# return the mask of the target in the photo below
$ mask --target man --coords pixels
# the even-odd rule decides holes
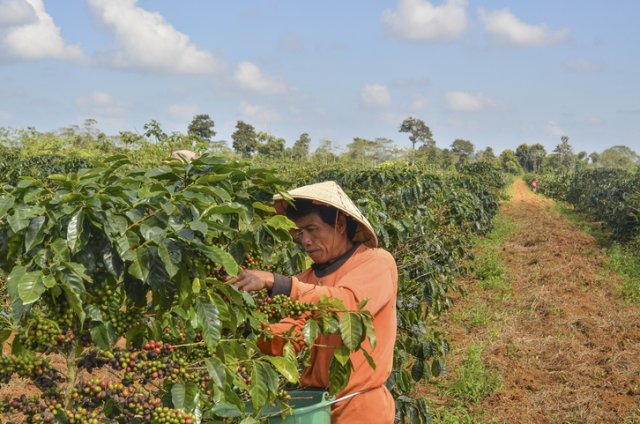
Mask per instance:
[[[351,354],[354,369],[346,388],[336,396],[340,398],[350,394],[359,393],[332,406],[332,423],[345,424],[365,423],[390,424],[394,421],[395,409],[394,400],[384,384],[392,370],[394,345],[396,336],[396,311],[397,269],[395,261],[389,253],[377,247],[378,241],[372,226],[339,186],[335,182],[330,181],[298,188],[289,192],[295,203],[291,206],[279,196],[275,196],[277,213],[286,214],[298,227],[293,239],[303,247],[314,263],[312,267],[293,277],[289,277],[258,270],[245,270],[233,283],[241,290],[251,291],[266,288],[272,296],[283,294],[303,302],[317,302],[324,296],[340,299],[347,309],[356,311],[361,300],[368,299],[365,308],[372,313],[377,343],[373,351],[367,339],[362,345],[373,358],[377,368],[371,369],[361,351]],[[329,387],[329,365],[333,355],[333,346],[342,346],[342,341],[338,335],[319,337],[311,353],[311,365],[302,372],[301,386]],[[301,328],[305,321],[289,319],[271,326],[274,333],[281,334],[295,326]],[[281,353],[284,341],[277,337],[269,342],[262,343],[261,347],[265,353],[277,355]]]

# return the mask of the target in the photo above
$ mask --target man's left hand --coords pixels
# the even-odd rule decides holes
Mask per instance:
[[[272,272],[257,270],[243,270],[236,279],[231,281],[232,284],[242,291],[255,291],[263,289],[271,289],[274,284],[274,276]]]

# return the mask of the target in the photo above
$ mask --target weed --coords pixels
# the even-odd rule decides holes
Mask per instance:
[[[624,280],[620,289],[625,300],[636,303],[640,300],[640,257],[629,249],[627,249],[619,245],[615,245],[606,250],[607,259],[606,264],[607,268],[623,276]]]
[[[482,347],[478,345],[471,345],[465,354],[465,358],[460,366],[456,371],[456,376],[447,390],[449,395],[457,399],[469,401],[476,404],[496,391],[501,387],[501,383],[500,378],[497,372],[487,367],[482,360]]]

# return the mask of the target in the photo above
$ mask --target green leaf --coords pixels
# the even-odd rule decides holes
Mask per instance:
[[[220,265],[222,265],[229,274],[233,276],[237,275],[238,271],[238,265],[235,261],[232,255],[217,246],[201,246],[201,252],[209,259]]]
[[[425,369],[423,361],[417,360],[413,365],[411,369],[411,376],[415,382],[419,381],[423,378]]]
[[[252,207],[255,209],[264,211],[270,213],[275,213],[276,209],[272,206],[270,206],[261,202],[256,201],[252,203]]]
[[[219,417],[226,418],[235,417],[239,417],[243,414],[238,407],[233,404],[229,403],[225,401],[220,401],[215,404],[210,410],[211,413]]]
[[[52,274],[48,274],[50,275],[43,275],[42,278],[43,285],[48,289],[52,288],[57,285],[57,282],[55,278]]]
[[[365,317],[362,321],[364,325],[365,329],[366,336],[369,340],[372,349],[376,349],[375,348],[377,341],[375,331],[371,317]]]
[[[203,339],[209,347],[215,347],[219,342],[221,335],[221,329],[222,325],[219,316],[218,310],[215,304],[207,301],[197,301],[196,306],[196,311],[198,322],[202,328],[203,334]]]
[[[319,327],[317,321],[310,319],[306,321],[302,331],[305,343],[310,346],[316,342],[318,335],[319,331]]]
[[[206,236],[208,232],[208,225],[205,223],[199,220],[194,220],[189,223],[190,230],[201,232],[200,233],[204,236]]]
[[[18,285],[21,280],[26,272],[26,267],[18,265],[13,268],[11,272],[7,278],[7,291],[12,302],[12,316],[14,320],[19,321],[22,317],[25,311],[25,308],[19,295],[18,289]]]
[[[144,281],[148,281],[151,265],[151,260],[150,249],[145,246],[143,247],[138,247],[132,252],[133,254],[132,262],[128,270],[131,275],[140,280]]]
[[[35,246],[39,244],[43,241],[45,235],[44,232],[44,225],[46,221],[46,216],[39,216],[32,219],[30,224],[26,232],[24,242],[25,240],[25,251],[28,252]]]
[[[31,209],[20,208],[13,211],[15,212],[6,219],[14,233],[17,233],[28,226],[30,222],[30,218],[36,215]]]
[[[18,293],[23,305],[27,305],[37,301],[46,290],[45,286],[42,282],[42,271],[35,271],[33,272],[25,272],[20,279],[17,285]]]
[[[84,214],[82,209],[81,209],[73,215],[68,224],[67,229],[67,243],[71,252],[72,253],[76,253],[80,245],[80,241],[82,233],[82,229],[84,218]]]
[[[340,331],[341,337],[346,347],[347,347],[352,351],[356,350],[362,341],[364,336],[364,331],[362,320],[360,317],[352,313],[344,313],[340,319]]]
[[[334,351],[334,357],[340,364],[344,366],[349,362],[350,356],[350,350],[346,347],[339,347],[341,348],[336,348]]]
[[[298,365],[295,357],[294,356],[293,361],[289,358],[278,356],[265,356],[262,358],[271,363],[276,369],[288,382],[293,383],[297,383],[299,379]]]
[[[176,382],[171,389],[172,401],[174,408],[182,409],[188,412],[193,412],[198,405],[200,396],[200,390],[195,382],[181,383],[183,382]]]
[[[91,328],[90,331],[92,338],[93,342],[101,349],[106,350],[110,348],[111,344],[115,342],[116,337],[115,332],[110,321],[106,323],[101,323],[98,325]]]
[[[166,230],[159,227],[146,225],[145,223],[140,226],[140,232],[142,236],[145,240],[150,240],[159,245],[166,237]]]
[[[267,220],[265,224],[277,230],[277,229],[284,230],[288,231],[288,230],[296,228],[296,224],[284,215],[274,215]]]
[[[176,263],[174,263],[173,258],[176,254],[172,255],[169,250],[171,245],[167,244],[168,240],[164,240],[163,242],[158,244],[158,254],[160,258],[164,264],[168,275],[172,278],[180,270]]]
[[[63,274],[61,285],[67,300],[75,313],[80,318],[81,326],[86,317],[83,307],[84,300],[86,296],[86,292],[83,281],[80,277],[74,274]]]
[[[376,366],[375,362],[368,352],[367,353],[366,349],[361,349],[360,351],[362,352],[371,368],[376,370]]]
[[[251,374],[252,380],[250,388],[250,392],[254,409],[257,410],[261,409],[273,395],[277,392],[278,384],[278,375],[271,367],[263,363],[256,362]]]
[[[226,370],[224,366],[221,361],[214,357],[215,358],[205,358],[204,361],[208,371],[209,375],[216,386],[222,388],[226,380]]]
[[[12,208],[15,202],[15,199],[11,196],[6,195],[2,195],[1,197],[0,195],[0,218],[1,218],[5,215],[8,210]]]
[[[351,362],[349,361],[347,365],[343,365],[334,357],[331,361],[329,369],[329,390],[330,394],[336,394],[343,390],[346,386],[349,380],[351,372]]]

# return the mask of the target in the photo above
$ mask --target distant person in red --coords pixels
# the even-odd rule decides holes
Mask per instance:
[[[537,186],[538,182],[536,178],[534,178],[531,182],[532,191],[535,193],[537,190]]]

